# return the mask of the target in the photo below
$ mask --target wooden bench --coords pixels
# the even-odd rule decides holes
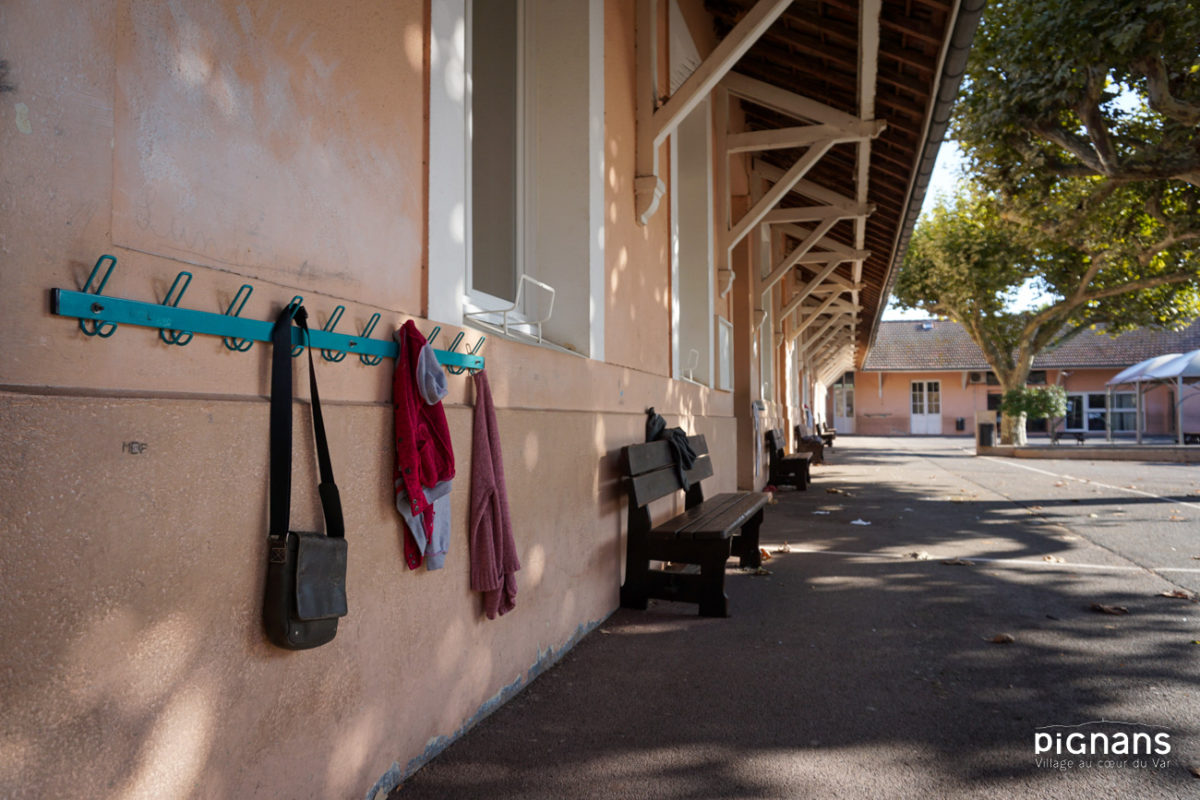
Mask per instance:
[[[1200,432],[1190,432],[1184,431],[1184,444],[1189,445],[1200,445]]]
[[[837,436],[837,430],[822,422],[817,424],[817,433],[826,445],[832,449],[833,443]]]
[[[765,435],[769,458],[769,474],[768,483],[776,486],[785,485],[792,486],[805,491],[811,482],[810,464],[813,457],[809,452],[797,453],[790,456],[785,454],[782,430],[774,429],[768,431]]]
[[[824,441],[818,437],[812,436],[806,436],[802,425],[797,424],[794,428],[795,446],[795,452],[808,452],[812,457],[811,464],[824,464]]]
[[[700,616],[728,617],[728,600],[724,588],[726,562],[732,553],[739,556],[741,567],[760,567],[759,531],[768,495],[756,492],[723,493],[704,500],[700,481],[714,474],[704,436],[691,436],[688,441],[698,458],[687,474],[689,486],[685,493],[685,512],[654,527],[647,504],[681,490],[670,448],[664,440],[622,448],[622,467],[628,495],[628,523],[626,576],[620,592],[621,606],[645,610],[649,598],[698,603]],[[699,566],[699,574],[650,569],[651,560]]]

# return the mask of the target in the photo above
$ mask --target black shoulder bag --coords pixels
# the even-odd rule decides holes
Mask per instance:
[[[267,637],[278,647],[294,650],[314,648],[335,638],[339,618],[347,614],[346,589],[347,545],[339,493],[334,481],[322,416],[309,338],[306,312],[302,306],[287,306],[280,315],[273,330],[270,433],[270,492],[269,549],[264,616]],[[320,476],[319,490],[327,534],[290,531],[290,508],[292,453],[292,325],[293,317],[303,331],[310,364],[311,406]]]

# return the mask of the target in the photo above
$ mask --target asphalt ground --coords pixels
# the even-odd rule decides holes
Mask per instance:
[[[808,491],[781,491],[762,528],[768,575],[739,570],[731,560],[727,578],[731,618],[701,619],[689,605],[653,601],[648,612],[620,610],[527,688],[406,781],[391,796],[397,800],[421,798],[1168,798],[1200,796],[1200,635],[1200,605],[1159,594],[1198,589],[1200,573],[1200,468],[1135,462],[1037,461],[974,457],[967,439],[842,437]]]

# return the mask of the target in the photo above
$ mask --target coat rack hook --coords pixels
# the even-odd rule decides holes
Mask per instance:
[[[339,304],[320,330],[332,333],[340,320],[345,310],[345,306]],[[322,358],[330,362],[338,363],[345,359],[348,353],[344,351],[340,352],[323,349],[321,351]]]
[[[191,273],[185,270],[179,272],[168,291],[162,305],[172,307],[177,307],[183,295],[186,291],[193,277]],[[183,346],[189,343],[193,337],[193,333],[189,331],[182,331],[164,328],[159,331],[160,338],[167,344]]]
[[[100,296],[116,265],[117,260],[114,256],[106,254],[99,257],[91,272],[83,290],[84,294],[92,294]],[[119,326],[115,323],[80,318],[79,323],[80,329],[88,336],[110,337]],[[104,273],[98,284],[93,288],[92,284],[103,265],[107,265]],[[103,305],[97,300],[92,306],[93,312],[98,313],[103,311]]]
[[[239,317],[253,289],[249,284],[243,284],[233,298],[225,312],[225,316]],[[246,352],[253,346],[253,340],[241,339],[226,336],[222,338],[224,347],[235,352]]]
[[[292,298],[285,308],[290,312],[290,316],[294,316],[303,303],[303,297],[298,295]],[[291,351],[291,356],[296,357],[303,353],[306,344],[302,343],[294,346]]]
[[[371,333],[381,317],[380,313],[376,312],[371,317],[361,334],[361,338],[369,338]],[[359,354],[359,360],[365,365],[371,366],[379,364],[382,360],[382,356],[369,356],[364,354]]]
[[[436,339],[441,330],[439,326],[435,326],[432,331],[430,335],[427,339],[427,344],[431,346]]]
[[[481,335],[479,339],[471,350],[466,352],[467,355],[477,355],[484,342],[486,337]],[[446,366],[447,371],[453,374],[461,374],[471,368],[464,367]],[[463,333],[460,331],[453,341],[450,348],[450,352],[456,352],[459,343],[463,337]]]

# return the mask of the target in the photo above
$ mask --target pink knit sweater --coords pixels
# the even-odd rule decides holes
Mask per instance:
[[[515,575],[520,567],[512,531],[503,468],[499,435],[489,383],[485,371],[474,373],[475,403],[471,478],[470,544],[471,558],[471,589],[483,592],[484,610],[489,620],[514,609],[517,590]]]

